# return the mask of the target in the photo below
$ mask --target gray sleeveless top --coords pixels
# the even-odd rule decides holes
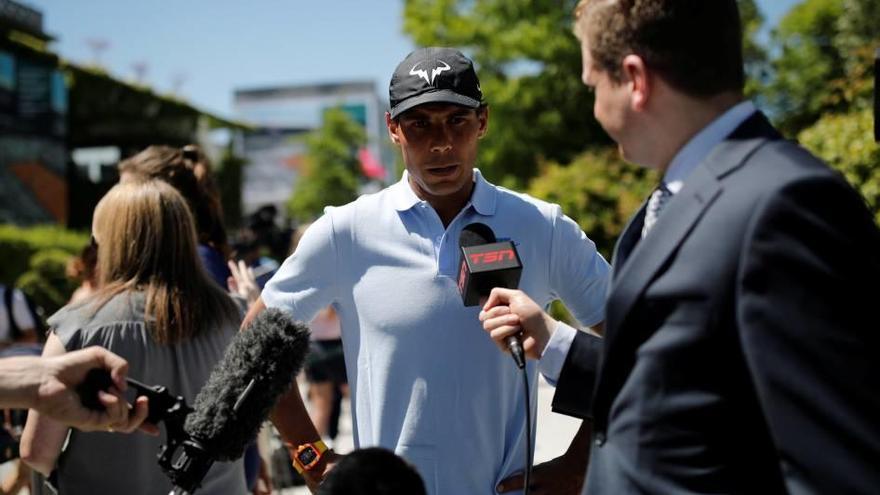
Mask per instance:
[[[94,314],[88,302],[64,307],[49,319],[50,326],[68,351],[96,345],[106,348],[126,359],[129,364],[129,376],[149,385],[165,385],[172,394],[183,396],[190,406],[238,328],[238,323],[230,320],[222,328],[212,329],[186,341],[170,345],[158,345],[152,338],[144,323],[145,296],[142,292],[118,294]],[[86,494],[167,495],[173,487],[157,464],[157,452],[166,439],[164,431],[158,438],[138,432],[126,435],[100,432],[85,433],[72,429],[67,445],[58,461],[58,487],[61,494]],[[214,464],[198,491],[199,495],[241,495],[246,493],[243,463],[240,459],[234,462]]]

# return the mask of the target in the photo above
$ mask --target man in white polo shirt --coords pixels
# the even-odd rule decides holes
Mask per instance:
[[[246,322],[265,306],[285,309],[305,321],[331,303],[340,317],[348,378],[352,390],[355,440],[358,447],[382,446],[394,450],[417,468],[430,494],[493,494],[498,482],[525,468],[525,399],[519,369],[481,332],[478,307],[464,307],[456,285],[461,228],[476,221],[488,225],[499,238],[515,241],[523,265],[520,288],[544,306],[560,298],[583,325],[597,326],[602,323],[609,267],[580,228],[554,205],[489,184],[475,168],[478,141],[488,129],[488,113],[472,62],[456,49],[427,48],[414,51],[397,67],[390,84],[391,111],[385,117],[391,140],[400,147],[407,169],[399,183],[341,207],[329,209],[306,232],[297,249],[270,280]],[[287,394],[273,413],[273,421],[290,445],[296,466],[313,489],[337,456],[320,442],[297,393]],[[549,483],[557,471],[582,462],[573,455],[536,470],[533,481]],[[529,390],[536,391],[537,371],[544,363],[528,363]],[[533,392],[530,403],[533,414],[536,402]]]

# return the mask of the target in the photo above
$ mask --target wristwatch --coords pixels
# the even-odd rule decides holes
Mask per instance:
[[[301,444],[293,451],[292,460],[293,467],[301,474],[315,467],[328,449],[325,443],[321,440],[317,440],[316,442]]]

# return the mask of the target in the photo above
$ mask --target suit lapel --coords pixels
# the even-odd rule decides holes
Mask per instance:
[[[638,211],[633,215],[628,223],[625,227],[615,246],[612,258],[612,281],[616,278],[640,239],[647,205],[647,198],[642,204]]]
[[[607,320],[607,328],[618,328],[639,296],[647,286],[664,263],[685,238],[704,211],[721,192],[721,188],[715,176],[703,167],[697,167],[688,179],[687,186],[670,200],[651,232],[646,238],[639,241],[616,273],[612,289],[608,299]],[[641,229],[631,229],[630,235],[637,240]],[[621,237],[621,251],[627,238]]]
[[[634,363],[636,350],[656,329],[661,322],[650,322],[634,319],[635,326],[626,326],[632,315],[633,307],[666,263],[697,225],[707,209],[723,192],[722,178],[743,165],[751,154],[770,139],[777,139],[779,135],[762,114],[758,112],[748,119],[710,154],[689,176],[684,188],[670,200],[646,239],[639,240],[645,205],[639,211],[628,225],[615,248],[614,273],[606,307],[605,350],[593,399],[595,430],[602,431],[605,427],[609,410],[615,396],[627,378]]]

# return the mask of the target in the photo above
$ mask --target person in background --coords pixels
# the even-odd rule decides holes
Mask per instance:
[[[425,484],[414,467],[388,449],[374,447],[357,450],[349,454],[338,463],[318,489],[318,495],[426,495]]]
[[[199,259],[214,281],[224,289],[229,290],[228,281],[232,275],[228,265],[230,250],[227,233],[223,221],[223,213],[220,193],[215,181],[209,160],[198,146],[190,144],[180,148],[154,145],[119,163],[120,183],[132,180],[157,179],[170,184],[183,196],[195,220],[198,243],[197,248]],[[245,450],[245,470],[249,488],[256,489],[258,477],[266,472],[261,466],[263,462],[256,447],[253,443]]]
[[[121,162],[118,166],[121,182],[132,180],[157,179],[172,185],[185,199],[195,219],[198,241],[198,254],[203,264],[216,282],[224,289],[230,275],[227,265],[230,250],[225,228],[219,190],[216,186],[209,161],[197,146],[191,144],[181,148],[154,145]]]
[[[66,269],[66,274],[68,278],[79,283],[78,287],[74,291],[67,304],[78,302],[87,298],[96,290],[97,284],[97,275],[96,271],[97,261],[97,249],[94,243],[90,243],[83,248],[78,256],[73,257],[68,263]]]
[[[129,181],[114,186],[95,207],[92,232],[98,249],[99,288],[89,299],[64,307],[49,319],[51,330],[43,356],[55,356],[96,344],[126,359],[130,375],[145,383],[162,385],[191,404],[217,362],[221,359],[240,322],[240,311],[227,292],[218,287],[198,261],[195,223],[186,202],[174,188],[159,180]],[[172,486],[155,459],[162,440],[146,435],[121,436],[100,432],[69,431],[66,426],[41,413],[31,410],[21,441],[22,459],[45,476],[57,468],[57,483],[61,493],[122,493],[130,495],[168,493]],[[239,495],[246,493],[243,465],[241,461],[214,464],[206,476],[200,494]]]
[[[39,356],[42,350],[41,339],[41,321],[31,301],[20,289],[0,284],[0,338],[0,358],[7,358],[15,356]],[[0,463],[10,463],[10,469],[0,484],[0,494],[14,494],[30,483],[30,469],[18,459],[20,437],[27,414],[27,409],[5,408],[0,410],[0,418],[3,422],[0,426]]]
[[[280,265],[270,254],[274,251],[271,245],[266,243],[268,239],[266,236],[259,236],[253,230],[246,228],[241,231],[233,244],[234,252],[234,258],[237,263],[242,263],[252,271],[255,281],[261,291],[265,284],[274,274]]]
[[[40,340],[38,332],[41,326],[38,317],[31,301],[20,289],[0,284],[0,350],[16,345],[36,343]]]

